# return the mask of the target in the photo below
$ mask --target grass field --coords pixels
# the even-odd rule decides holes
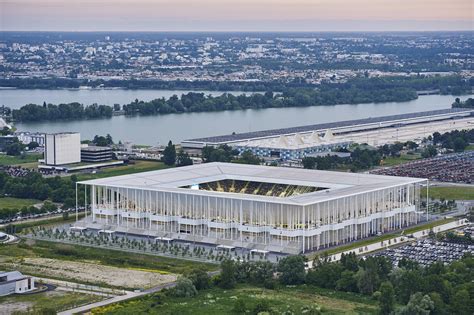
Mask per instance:
[[[468,145],[465,149],[465,151],[474,151],[474,144],[472,145]]]
[[[191,261],[141,254],[132,254],[121,251],[98,248],[41,241],[26,240],[18,244],[6,245],[0,245],[0,260],[5,259],[29,257],[34,257],[49,258],[63,260],[90,262],[92,261],[99,264],[124,268],[140,268],[156,272],[181,274],[196,267],[201,267],[206,270],[210,271],[218,269],[217,265],[201,263]],[[0,263],[0,270],[3,268]]]
[[[178,298],[163,296],[158,297],[155,295],[116,304],[93,310],[92,314],[179,314],[183,315],[190,314],[196,315],[225,314],[244,314],[242,310],[233,310],[237,300],[243,301],[246,310],[250,310],[249,314],[255,314],[253,310],[258,302],[263,300],[267,301],[273,314],[317,314],[318,309],[324,314],[377,314],[377,307],[373,301],[359,295],[325,290],[310,286],[282,287],[275,290],[271,290],[245,285],[240,285],[236,288],[231,290],[224,290],[217,288],[201,291],[195,298]]]
[[[164,163],[156,161],[137,161],[133,164],[120,166],[107,168],[101,170],[95,174],[78,174],[78,180],[85,180],[115,176],[131,174],[168,168]]]
[[[449,186],[445,187],[429,187],[429,198],[433,198],[438,199],[444,198],[446,200],[474,200],[474,186]],[[421,192],[421,196],[426,196],[426,188],[423,188]]]
[[[14,314],[18,315],[23,314],[51,314],[78,306],[102,300],[102,297],[95,295],[80,293],[65,292],[55,290],[57,291],[51,291],[28,295],[16,295],[4,297],[0,297],[0,314]]]
[[[421,159],[421,155],[417,154],[410,155],[404,154],[406,155],[402,155],[399,157],[387,157],[387,158],[383,160],[383,166],[393,166],[401,164],[419,159]]]
[[[37,160],[42,158],[43,154],[27,154],[23,156],[14,156],[0,155],[0,165],[14,165],[28,163],[32,163],[37,162]]]
[[[3,197],[5,198],[0,198],[0,210],[6,208],[14,209],[19,209],[25,206],[28,206],[40,203],[42,202],[40,200],[32,199],[26,199],[7,197]]]

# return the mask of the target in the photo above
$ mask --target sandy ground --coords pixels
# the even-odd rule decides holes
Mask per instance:
[[[66,280],[71,280],[73,279],[97,284],[101,283],[116,287],[137,288],[147,288],[168,282],[172,282],[176,280],[176,275],[171,274],[163,275],[158,273],[138,270],[133,270],[91,263],[77,262],[43,258],[24,258],[21,269],[25,273],[31,273],[41,275],[45,277],[63,278]]]
[[[4,300],[0,304],[0,314],[4,315],[11,314],[18,312],[26,312],[34,306],[35,302],[25,301],[17,301],[15,296],[4,297]],[[64,295],[64,293],[55,291],[49,291],[41,294],[54,298],[56,296]],[[30,295],[31,298],[34,299],[34,295]]]

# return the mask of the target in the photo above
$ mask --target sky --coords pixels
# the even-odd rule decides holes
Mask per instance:
[[[474,30],[474,1],[470,0],[0,0],[0,30],[5,31],[422,31],[445,30]]]

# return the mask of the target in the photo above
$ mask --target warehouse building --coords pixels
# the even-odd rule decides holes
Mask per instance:
[[[331,152],[339,148],[346,148],[353,143],[365,143],[376,146],[398,142],[414,141],[418,142],[435,132],[446,132],[454,130],[471,129],[474,124],[474,110],[463,108],[437,110],[354,120],[325,123],[286,128],[251,132],[192,139],[182,141],[182,148],[196,152],[207,146],[228,145],[242,152],[249,150],[261,157],[267,157],[278,158],[282,160],[291,160],[298,159],[318,153]]]

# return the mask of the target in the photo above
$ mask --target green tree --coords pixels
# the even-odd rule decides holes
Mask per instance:
[[[267,261],[258,261],[251,264],[249,275],[251,282],[258,284],[262,284],[269,283],[273,278],[274,269],[275,269],[273,264],[271,262]]]
[[[186,277],[191,280],[194,285],[198,291],[199,290],[206,289],[210,287],[210,278],[206,271],[200,268],[195,268],[197,269],[194,269],[190,272],[186,274]]]
[[[357,284],[357,280],[355,276],[355,272],[348,270],[344,270],[341,274],[341,276],[339,280],[337,280],[336,285],[336,289],[338,290],[352,292],[357,292],[358,290]]]
[[[296,256],[288,256],[281,259],[278,264],[277,270],[280,274],[280,280],[283,284],[290,285],[300,284],[304,282],[306,274],[305,273],[305,266],[306,258],[301,255]]]
[[[312,157],[304,157],[302,160],[303,168],[308,169],[315,169],[316,167],[316,158]]]
[[[163,152],[162,160],[166,165],[170,166],[175,165],[176,161],[176,150],[175,146],[172,142],[171,139]]]
[[[429,315],[434,309],[434,303],[431,299],[429,295],[423,295],[420,291],[411,296],[409,301],[406,306],[404,306],[396,310],[393,314],[396,315]]]
[[[437,150],[434,146],[430,145],[423,150],[421,154],[423,158],[427,158],[436,156],[438,154]]]
[[[221,271],[220,278],[218,283],[221,288],[226,289],[231,289],[235,287],[236,281],[236,267],[234,261],[233,261],[229,259],[225,259],[225,260],[221,262]]]
[[[360,268],[358,272],[356,273],[357,283],[358,288],[361,293],[370,295],[374,292],[379,280],[377,273],[373,271],[375,270]]]
[[[249,150],[245,151],[244,151],[238,159],[231,161],[235,163],[248,164],[259,165],[262,161],[259,157],[255,155]]]
[[[380,296],[379,301],[380,313],[383,315],[388,315],[394,310],[395,302],[395,292],[392,284],[388,281],[381,283],[380,290]]]
[[[183,166],[192,165],[193,163],[192,159],[189,157],[188,153],[185,152],[181,149],[177,155],[176,162],[176,166],[180,167]]]
[[[172,295],[178,297],[185,297],[187,298],[195,296],[197,294],[197,290],[196,288],[190,279],[183,277],[179,277],[177,281],[175,286],[172,291]]]
[[[348,285],[348,280],[349,274],[347,273],[344,274],[345,280],[339,282],[340,279],[344,270],[343,266],[339,263],[332,263],[324,261],[316,266],[311,270],[308,273],[306,277],[306,282],[320,287],[334,289],[339,284],[341,290]]]
[[[12,156],[17,156],[21,154],[24,148],[24,146],[20,143],[17,141],[13,142],[13,143],[6,145],[5,150],[6,154]]]
[[[39,145],[37,142],[33,141],[32,141],[27,145],[29,150],[32,150],[40,146]]]
[[[466,289],[461,289],[463,290],[459,290],[453,295],[451,306],[452,314],[465,315],[473,314],[474,310],[470,309],[470,301],[471,301],[469,293]]]
[[[434,315],[449,315],[450,313],[447,307],[440,294],[436,292],[433,292],[429,294],[429,295],[434,304],[434,309],[432,313]]]

